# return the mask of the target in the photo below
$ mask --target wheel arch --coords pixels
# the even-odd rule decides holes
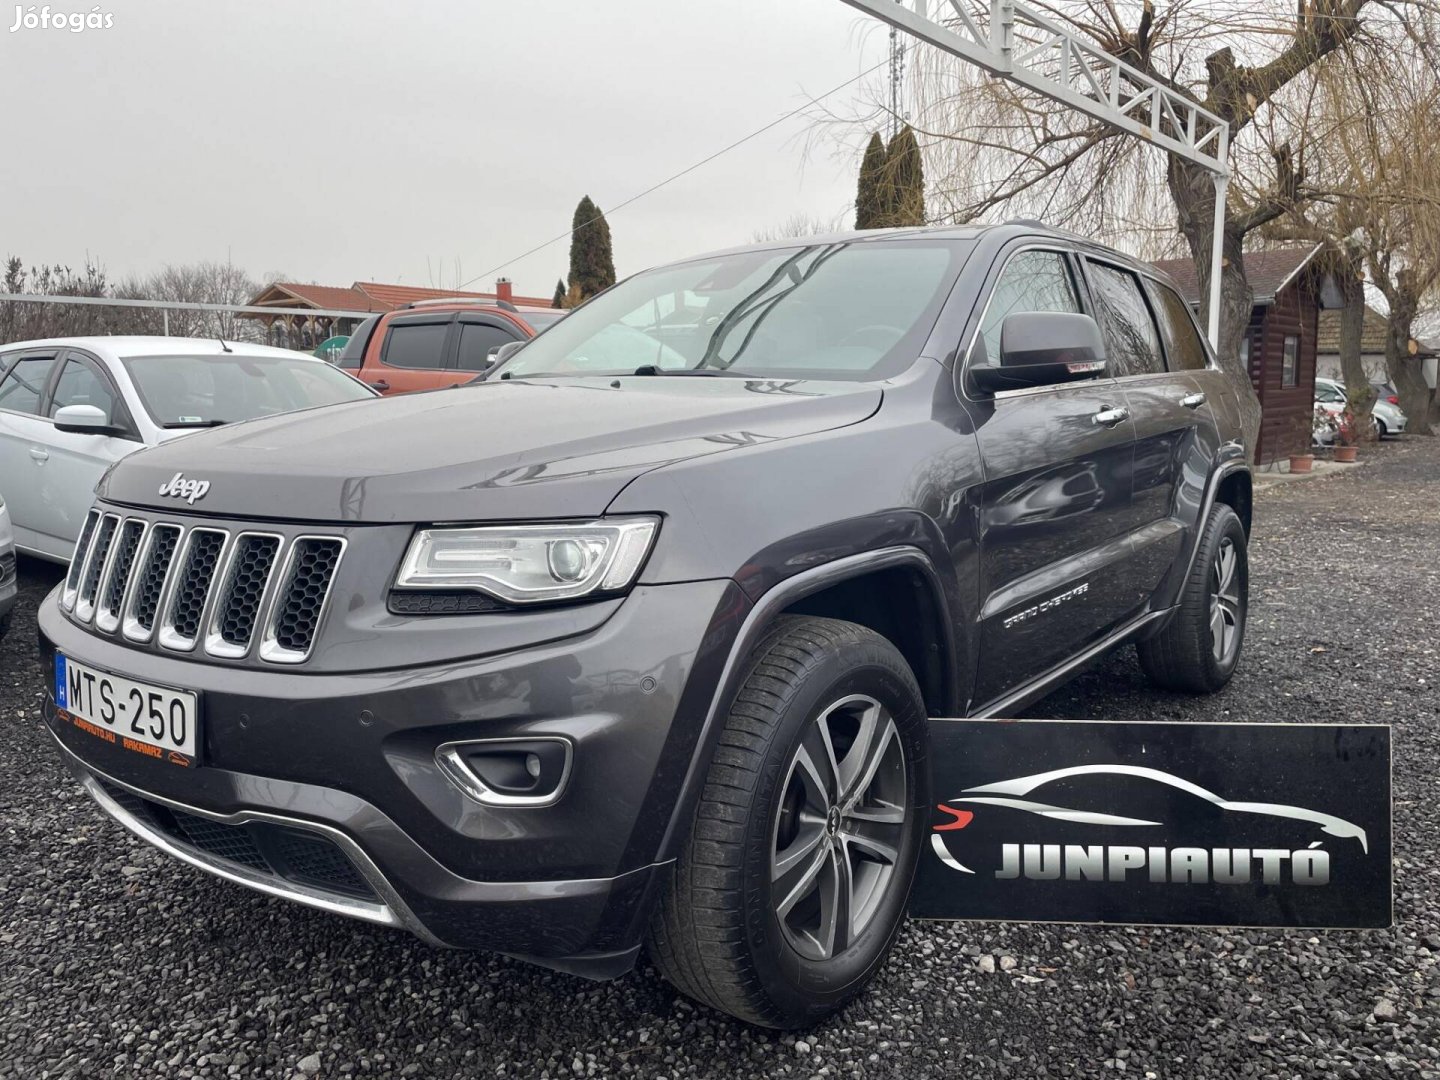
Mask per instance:
[[[1248,539],[1251,531],[1253,502],[1253,483],[1251,474],[1248,468],[1240,466],[1221,472],[1217,480],[1215,488],[1214,502],[1223,503],[1231,507],[1240,519]]]
[[[922,660],[923,673],[915,671],[932,715],[945,715],[959,706],[959,656],[944,587],[932,560],[918,547],[901,545],[845,556],[800,572],[776,584],[756,600],[734,640],[710,702],[656,861],[673,860],[687,836],[698,798],[723,722],[725,709],[745,675],[744,662],[762,636],[779,617],[792,614],[820,615],[859,623],[889,637],[866,618],[884,623],[906,613],[928,612],[931,630],[908,635],[908,644]],[[902,595],[852,609],[842,609],[842,602],[850,597],[898,585]],[[912,666],[916,666],[905,644],[894,642]]]

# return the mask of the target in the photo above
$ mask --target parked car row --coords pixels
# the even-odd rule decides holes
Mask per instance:
[[[1376,393],[1376,399],[1372,407],[1372,422],[1378,439],[1404,434],[1407,422],[1406,414],[1399,408],[1399,398],[1393,387],[1386,383],[1376,382],[1371,384]],[[1344,383],[1334,379],[1318,376],[1315,381],[1315,407],[1317,415],[1322,414],[1332,421],[1344,412],[1348,398]],[[1315,444],[1330,445],[1336,440],[1336,424],[1332,423],[1315,423],[1313,430]]]

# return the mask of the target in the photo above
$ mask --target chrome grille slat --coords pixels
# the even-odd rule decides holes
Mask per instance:
[[[61,606],[66,612],[74,609],[80,582],[87,560],[95,526],[100,517],[100,512],[92,508],[88,513],[75,547],[62,592]]]
[[[195,527],[190,530],[185,544],[176,561],[179,568],[174,574],[174,581],[164,602],[164,615],[160,623],[158,641],[162,647],[178,651],[192,650],[198,639],[208,607],[217,570],[224,555],[229,535],[228,530],[206,527]]]
[[[80,584],[75,606],[75,617],[82,622],[88,622],[94,614],[99,585],[108,564],[113,539],[119,524],[119,516],[114,514],[104,514],[96,525],[93,537],[80,578]]]
[[[175,561],[174,557],[183,534],[182,527],[171,523],[156,523],[151,526],[138,564],[139,571],[122,619],[122,633],[129,640],[142,643],[150,640],[154,632],[155,622]]]
[[[143,520],[130,518],[124,521],[116,538],[112,543],[113,551],[108,570],[100,587],[96,609],[95,622],[96,627],[106,633],[113,633],[120,624],[120,614],[135,561],[135,557],[143,540],[147,526]]]
[[[299,664],[308,657],[325,611],[332,583],[346,544],[345,540],[336,537],[301,535],[292,543],[280,576],[281,584],[271,610],[267,615],[259,653],[261,659],[276,663]]]
[[[68,617],[103,634],[114,634],[133,646],[269,665],[296,665],[309,659],[328,609],[333,583],[348,543],[346,537],[250,527],[240,523],[153,519],[143,514],[112,511],[98,505],[89,512],[62,590],[62,606],[69,595]]]
[[[221,584],[209,623],[205,641],[205,651],[212,655],[234,658],[243,657],[248,651],[261,615],[271,595],[275,567],[283,545],[283,538],[277,534],[245,532],[237,534],[219,578]]]

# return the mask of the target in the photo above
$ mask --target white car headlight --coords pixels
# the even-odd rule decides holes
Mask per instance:
[[[563,600],[623,590],[632,583],[652,545],[660,521],[649,517],[605,520],[571,524],[422,529],[413,537],[396,582],[397,588],[454,588],[480,590],[501,600],[517,604]]]

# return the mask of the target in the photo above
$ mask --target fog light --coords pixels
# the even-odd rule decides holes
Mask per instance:
[[[571,742],[561,737],[468,740],[443,744],[435,750],[437,764],[450,781],[468,797],[484,805],[500,807],[535,807],[549,805],[558,801],[568,780],[572,758]]]

